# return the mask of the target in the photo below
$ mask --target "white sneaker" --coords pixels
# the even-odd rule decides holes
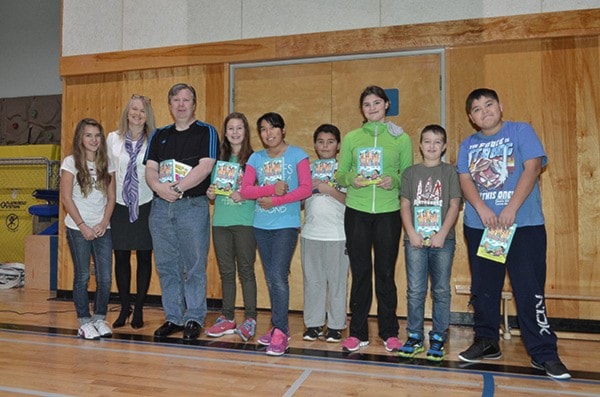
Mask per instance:
[[[105,320],[96,320],[93,324],[93,325],[96,329],[100,337],[111,337],[112,335],[112,331],[108,324]]]
[[[100,335],[97,330],[91,322],[89,322],[80,326],[78,330],[78,336],[88,340],[96,340],[100,339]]]

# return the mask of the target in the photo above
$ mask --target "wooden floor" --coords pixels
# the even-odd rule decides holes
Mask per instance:
[[[457,360],[457,354],[471,344],[472,330],[466,327],[452,327],[444,361],[439,364],[430,363],[421,355],[411,361],[400,358],[385,351],[376,331],[376,325],[371,321],[371,344],[355,354],[342,353],[339,344],[321,341],[307,342],[302,340],[303,327],[301,314],[291,314],[292,339],[289,353],[281,357],[268,357],[263,348],[254,343],[244,343],[235,335],[215,339],[204,336],[192,343],[183,343],[180,334],[161,342],[153,341],[152,332],[165,321],[160,307],[148,307],[145,311],[146,326],[136,331],[129,326],[116,330],[113,338],[96,341],[85,341],[76,337],[77,322],[72,302],[57,301],[50,292],[24,289],[0,290],[0,395],[73,396],[238,396],[404,396],[600,396],[600,342],[596,336],[584,335],[588,340],[568,339],[560,335],[559,348],[563,360],[572,372],[573,379],[566,381],[553,380],[529,366],[529,359],[518,336],[509,341],[501,340],[503,358],[483,364],[465,365]],[[264,333],[269,323],[269,312],[260,312],[258,320],[258,334]],[[117,316],[118,306],[111,304],[108,319],[111,323]],[[210,312],[206,324],[212,324],[219,313]],[[404,339],[405,320],[400,320],[401,335]]]

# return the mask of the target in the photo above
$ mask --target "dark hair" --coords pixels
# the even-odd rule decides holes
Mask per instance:
[[[369,95],[374,95],[383,99],[385,103],[390,103],[389,99],[384,89],[378,86],[367,86],[363,91],[360,96],[359,103],[359,108],[363,117],[363,123],[367,122],[367,120],[364,116],[364,114],[362,111],[362,105],[365,97]],[[386,113],[387,115],[387,108]]]
[[[261,116],[257,121],[256,126],[257,124],[257,129],[260,135],[260,125],[262,121],[265,121],[275,128],[280,128],[283,130],[285,127],[285,122],[283,118],[280,114],[272,112],[268,112]]]
[[[335,125],[329,124],[322,124],[316,129],[313,135],[313,142],[316,143],[318,135],[322,132],[329,133],[333,134],[336,139],[337,143],[341,142],[341,135],[339,130]]]
[[[424,127],[421,132],[420,137],[420,141],[418,142],[422,143],[424,133],[429,132],[431,132],[437,135],[441,135],[443,138],[443,143],[446,144],[447,142],[447,135],[446,130],[441,126],[436,124],[432,124]],[[442,156],[445,154],[446,150],[443,150],[441,154]]]
[[[420,142],[422,142],[424,133],[428,131],[430,131],[438,135],[442,135],[443,139],[443,143],[447,143],[447,135],[446,130],[441,126],[436,124],[432,124],[424,127],[421,132],[420,137]]]
[[[471,110],[472,103],[476,100],[481,99],[479,98],[485,97],[493,99],[499,102],[498,94],[494,90],[486,88],[479,88],[472,91],[468,96],[466,102],[466,111],[468,115]]]
[[[196,92],[194,88],[194,87],[185,83],[177,83],[171,87],[168,93],[168,103],[170,104],[171,99],[178,93],[182,90],[186,89],[190,91],[192,94],[193,100],[193,104],[195,105],[197,101],[196,100]]]
[[[237,155],[237,159],[242,169],[244,169],[247,161],[253,151],[250,140],[250,130],[248,121],[246,117],[243,113],[236,112],[232,112],[225,118],[223,126],[222,137],[220,151],[220,159],[226,161],[230,160],[232,153],[231,145],[226,136],[227,125],[230,120],[234,119],[238,119],[243,122],[244,130],[244,136],[239,153]]]

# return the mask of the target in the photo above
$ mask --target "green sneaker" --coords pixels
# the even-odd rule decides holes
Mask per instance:
[[[404,344],[399,350],[398,355],[404,358],[411,358],[415,356],[415,355],[424,351],[423,340],[419,338],[419,334],[408,333],[408,340]]]

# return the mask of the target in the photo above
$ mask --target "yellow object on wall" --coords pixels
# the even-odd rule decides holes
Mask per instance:
[[[24,247],[25,237],[32,234],[32,226],[33,220],[28,210],[31,205],[46,204],[32,196],[33,192],[38,189],[58,188],[57,181],[57,173],[60,157],[60,147],[56,145],[24,145],[20,146],[0,146],[0,262],[24,262]]]

